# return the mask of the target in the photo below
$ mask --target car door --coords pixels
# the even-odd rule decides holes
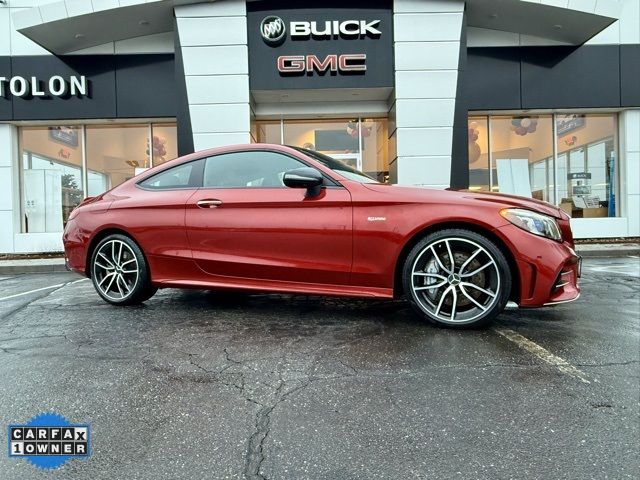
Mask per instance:
[[[121,195],[112,203],[109,212],[112,218],[116,219],[132,234],[147,256],[155,279],[160,280],[173,277],[178,271],[182,275],[193,269],[190,247],[184,228],[185,205],[201,185],[204,160],[196,160],[165,169],[138,182],[130,185],[130,191],[120,191]]]
[[[348,284],[352,259],[352,225],[351,198],[348,190],[336,184],[328,186],[315,197],[306,196],[306,190],[285,187],[282,180],[285,171],[306,166],[301,160],[279,152],[263,150],[249,150],[216,155],[205,159],[203,185],[188,201],[186,207],[186,229],[194,259],[202,270],[213,276],[322,284]]]

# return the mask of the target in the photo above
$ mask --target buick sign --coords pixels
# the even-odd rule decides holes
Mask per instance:
[[[312,21],[293,21],[290,23],[291,31],[291,37],[298,37],[307,38],[311,37],[322,38],[335,38],[341,36],[347,38],[359,38],[369,36],[373,38],[377,38],[381,35],[381,31],[377,28],[380,24],[380,20],[366,21],[368,20],[350,20],[340,21],[335,20],[322,22]]]
[[[312,21],[290,21],[290,34],[293,39],[305,39],[314,38],[318,39],[329,38],[362,38],[366,37],[377,38],[383,33],[378,28],[381,22],[380,20],[366,21],[368,20],[346,20],[342,21],[332,20],[322,22]],[[287,30],[285,22],[280,17],[271,15],[264,18],[260,25],[260,32],[263,39],[269,46],[278,46],[282,44],[286,38]]]
[[[274,16],[267,16],[261,21],[260,30],[263,39],[268,45],[276,46],[284,41],[286,34],[286,27],[284,22],[280,17]]]

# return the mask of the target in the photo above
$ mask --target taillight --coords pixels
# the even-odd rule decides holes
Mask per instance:
[[[77,215],[79,211],[79,209],[82,204],[83,203],[81,203],[71,211],[70,215],[69,213],[68,221],[73,220]]]

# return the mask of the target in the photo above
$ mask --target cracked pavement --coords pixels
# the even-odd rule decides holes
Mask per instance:
[[[577,303],[537,310],[507,311],[499,319],[495,328],[509,328],[580,369],[591,383],[581,383],[492,330],[458,331],[438,329],[420,321],[403,302],[245,293],[163,290],[141,307],[119,308],[102,303],[90,283],[71,273],[28,275],[0,278],[0,299],[64,282],[63,286],[0,301],[0,411],[3,426],[24,422],[44,411],[54,410],[74,422],[91,424],[93,454],[87,461],[72,460],[57,471],[38,471],[25,461],[0,456],[0,478],[254,479],[559,478],[637,478],[640,462],[637,446],[640,439],[640,288],[637,258],[585,260],[582,297]]]

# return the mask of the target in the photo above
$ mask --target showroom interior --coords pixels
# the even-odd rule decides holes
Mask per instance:
[[[637,0],[551,1],[502,0],[499,12],[488,0],[387,0],[339,2],[306,2],[304,9],[289,1],[141,1],[131,0],[93,1],[9,0],[0,6],[0,215],[0,253],[18,254],[62,251],[61,232],[72,209],[84,198],[100,194],[145,170],[187,153],[229,144],[256,142],[292,145],[317,150],[357,168],[380,182],[434,188],[459,188],[522,195],[553,203],[570,215],[577,238],[634,237],[640,236],[640,29],[640,4]],[[264,33],[264,24],[281,21],[286,33],[275,41]],[[106,21],[120,28],[99,29]]]

